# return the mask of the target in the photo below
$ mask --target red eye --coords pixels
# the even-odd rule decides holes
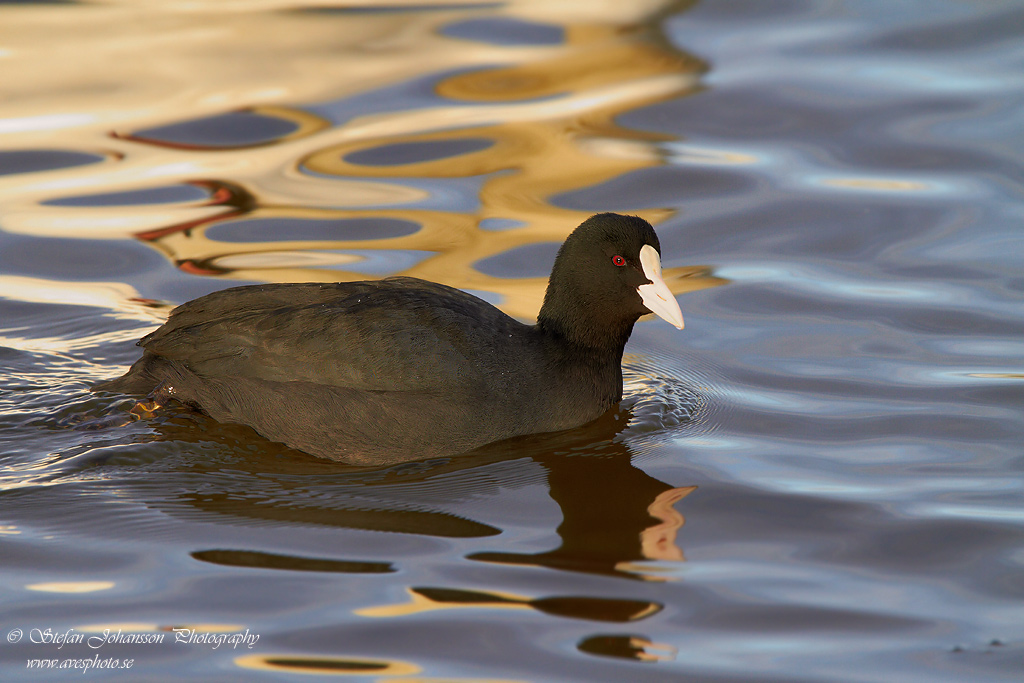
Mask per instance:
[[[626,265],[626,259],[620,255],[614,255],[611,260],[615,266],[622,266]]]

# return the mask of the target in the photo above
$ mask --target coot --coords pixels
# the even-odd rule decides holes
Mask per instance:
[[[584,221],[560,246],[536,325],[520,323],[479,298],[444,285],[402,276],[366,282],[255,285],[231,288],[204,296],[177,307],[163,326],[139,340],[144,354],[123,377],[94,386],[94,390],[147,395],[158,404],[172,397],[221,421],[247,425],[267,438],[318,456],[358,465],[379,465],[466,452],[488,443],[520,435],[569,429],[594,420],[622,400],[621,356],[634,324],[641,315],[651,311],[682,330],[683,319],[678,305],[661,276],[660,244],[652,226],[641,218],[603,212]]]

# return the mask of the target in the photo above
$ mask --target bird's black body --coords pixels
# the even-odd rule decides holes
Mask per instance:
[[[263,436],[313,454],[354,464],[383,464],[463,452],[512,436],[573,428],[597,418],[622,398],[621,356],[634,322],[647,311],[635,289],[648,281],[639,266],[631,267],[644,243],[659,247],[653,229],[642,219],[604,214],[591,218],[571,235],[559,252],[537,325],[523,325],[479,298],[444,285],[402,277],[369,282],[256,285],[222,290],[177,307],[164,325],[140,340],[144,354],[123,377],[95,386],[97,390],[146,395],[159,385],[166,394],[221,421],[248,424]],[[620,252],[631,263],[617,268],[610,259]]]

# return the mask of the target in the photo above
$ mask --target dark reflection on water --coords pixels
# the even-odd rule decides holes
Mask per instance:
[[[354,573],[390,573],[396,571],[389,563],[349,561],[345,561],[287,556],[262,552],[230,550],[207,550],[190,553],[192,557],[198,560],[224,566],[269,569],[278,569],[292,571]]]
[[[681,561],[684,555],[676,544],[676,534],[684,520],[672,506],[694,488],[673,488],[632,466],[629,449],[622,444],[610,441],[595,448],[593,453],[578,452],[541,458],[540,462],[546,471],[550,495],[561,509],[562,521],[556,530],[562,543],[558,548],[531,554],[486,551],[469,554],[470,559],[487,562],[540,566],[564,570],[654,578],[643,574],[634,575],[630,562],[651,559]]]
[[[651,661],[661,659],[672,659],[675,653],[673,647],[653,643],[642,636],[630,635],[608,635],[592,636],[581,641],[578,646],[579,651],[602,656],[618,657],[643,661]]]
[[[242,8],[22,6],[5,14],[0,120],[0,567],[5,587],[2,629],[173,634],[175,629],[260,635],[254,647],[119,644],[100,654],[136,660],[131,677],[150,680],[355,675],[368,680],[789,681],[1018,681],[1024,659],[1024,456],[1024,319],[1020,303],[1020,9],[1006,4],[923,2],[842,5],[808,2],[287,4]],[[657,321],[638,324],[626,358],[626,399],[619,410],[582,429],[495,444],[468,455],[371,471],[337,466],[181,410],[121,428],[86,432],[68,427],[77,418],[128,410],[127,401],[88,394],[88,385],[119,373],[138,356],[134,341],[157,325],[174,303],[246,282],[364,279],[402,273],[464,287],[527,321],[536,314],[554,251],[574,225],[598,210],[637,212],[658,225],[668,277],[688,322],[682,334]],[[0,647],[3,680],[43,680],[25,660],[97,654],[73,642],[58,650],[25,638]]]

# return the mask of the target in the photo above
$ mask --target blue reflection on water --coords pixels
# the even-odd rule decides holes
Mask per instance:
[[[241,243],[304,240],[373,240],[395,238],[413,234],[420,228],[416,222],[384,217],[333,219],[312,219],[276,217],[235,220],[217,223],[206,229],[206,237],[220,241]]]
[[[934,300],[950,302],[952,292],[917,285],[888,283],[871,280],[854,281],[842,280],[836,271],[817,270],[807,265],[788,264],[784,267],[765,263],[751,264],[733,264],[715,269],[715,274],[734,282],[766,282],[779,283],[801,289],[858,299],[925,301]]]
[[[502,231],[515,229],[529,225],[524,221],[505,218],[486,218],[479,221],[478,228],[489,231]]]
[[[563,43],[565,39],[565,31],[562,26],[502,17],[504,18],[490,18],[472,19],[448,24],[441,29],[441,33],[444,35],[498,45],[508,46],[523,45],[555,45]]]
[[[438,93],[438,84],[464,75],[489,71],[493,66],[474,65],[472,66],[443,70],[407,80],[394,85],[348,94],[339,99],[306,106],[303,109],[340,126],[360,117],[391,112],[400,112],[404,115],[408,115],[418,110],[450,105],[453,101]]]
[[[497,174],[492,173],[482,175],[451,178],[403,177],[395,177],[389,176],[385,179],[374,178],[374,182],[386,183],[399,187],[419,190],[424,194],[423,198],[405,202],[392,202],[385,204],[364,203],[358,206],[362,209],[385,209],[399,206],[405,209],[419,209],[476,214],[481,208],[481,190],[484,184]],[[337,176],[314,171],[305,166],[301,166],[299,171],[316,177],[337,180],[344,180]],[[351,205],[337,208],[350,209]],[[505,170],[495,173],[507,173]]]
[[[404,249],[374,250],[357,250],[347,249],[342,251],[330,250],[316,250],[307,253],[323,253],[347,255],[351,255],[361,258],[357,261],[346,262],[333,266],[329,265],[325,267],[362,273],[369,275],[384,276],[395,274],[408,269],[435,255],[435,252],[429,251]]]
[[[45,149],[32,149],[28,150],[20,150],[0,151],[0,176],[13,174],[32,173],[91,164],[102,161],[106,158],[99,155],[76,151]]]
[[[164,126],[140,130],[133,133],[133,137],[171,144],[215,148],[227,148],[262,144],[276,140],[296,131],[299,126],[294,122],[253,112],[241,111],[175,123]]]
[[[467,138],[463,137],[443,140],[411,141],[385,144],[374,147],[367,147],[347,154],[343,159],[348,163],[369,166],[389,166],[404,165],[428,162],[472,153],[484,150],[493,145],[495,141],[485,138]]]

